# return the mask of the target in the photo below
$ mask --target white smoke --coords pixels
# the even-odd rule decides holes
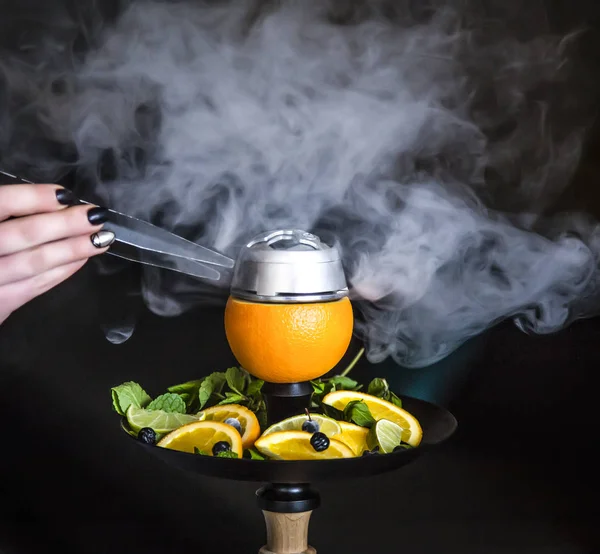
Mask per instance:
[[[102,330],[104,331],[106,339],[113,344],[121,344],[125,342],[131,338],[135,329],[135,324],[130,324],[128,325],[116,325],[110,326],[102,325]]]
[[[597,309],[590,296],[594,290],[598,248],[596,224],[573,216],[552,224],[540,214],[566,187],[579,159],[585,121],[567,96],[568,37],[535,36],[518,40],[505,29],[469,11],[473,21],[446,7],[419,18],[402,9],[385,17],[374,3],[345,25],[332,21],[330,4],[317,0],[275,3],[260,13],[244,2],[136,2],[98,36],[98,44],[79,62],[66,67],[47,60],[30,73],[7,61],[1,73],[9,86],[28,97],[27,110],[53,144],[68,145],[68,162],[42,146],[27,154],[7,139],[1,158],[55,175],[73,168],[93,183],[94,194],[113,208],[153,221],[190,239],[234,256],[238,247],[259,231],[295,226],[318,232],[333,232],[342,245],[345,264],[359,314],[356,330],[367,343],[369,360],[378,362],[390,356],[403,366],[423,366],[443,358],[468,339],[509,316],[525,331],[550,333]],[[197,291],[212,294],[210,287],[192,290],[177,277],[148,270],[142,289],[147,303],[157,314],[176,315],[199,302]],[[566,114],[569,124],[555,127]],[[578,237],[566,233],[576,225]]]

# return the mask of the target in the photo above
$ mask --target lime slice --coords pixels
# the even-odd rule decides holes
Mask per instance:
[[[160,410],[148,410],[131,405],[128,409],[126,415],[128,423],[131,428],[136,434],[143,428],[148,427],[153,429],[156,433],[160,435],[168,433],[186,424],[203,419],[202,414],[196,415],[189,415],[177,413],[171,413]]]
[[[274,424],[265,430],[262,436],[266,436],[275,432],[292,431],[301,431],[304,423],[308,421],[308,415],[296,415]],[[317,424],[320,432],[324,433],[326,436],[331,437],[341,433],[341,428],[338,422],[331,418],[322,415],[310,413],[310,419]]]
[[[373,425],[367,436],[367,447],[372,450],[378,445],[382,453],[390,453],[401,443],[403,431],[404,431],[399,425],[391,421],[382,418]]]

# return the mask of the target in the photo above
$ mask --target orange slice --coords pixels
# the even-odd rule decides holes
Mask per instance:
[[[335,439],[345,444],[352,449],[356,456],[362,455],[363,451],[368,449],[367,444],[367,436],[369,432],[369,429],[347,422],[339,421],[338,423],[341,429],[341,433],[335,436]]]
[[[312,460],[340,458],[350,458],[355,457],[354,452],[345,444],[334,439],[330,439],[330,445],[326,450],[319,452],[315,451],[310,442],[312,434],[304,431],[282,431],[268,434],[261,437],[255,442],[255,448],[268,458],[283,460]]]
[[[214,406],[201,411],[197,416],[204,415],[204,421],[212,421],[223,422],[230,418],[236,419],[240,424],[242,431],[241,435],[243,448],[251,448],[260,434],[260,424],[255,414],[249,409],[243,406],[235,404],[230,405]]]
[[[232,451],[242,458],[243,452],[242,440],[240,435],[234,427],[220,422],[212,421],[199,421],[184,425],[168,434],[157,443],[157,446],[182,452],[193,453],[195,448],[212,456],[212,448],[217,442],[224,441],[229,443]]]
[[[386,419],[395,423],[402,428],[402,441],[414,447],[418,446],[422,439],[422,429],[417,419],[411,414],[405,410],[391,403],[377,397],[362,392],[342,390],[338,390],[330,393],[323,398],[323,403],[343,411],[347,404],[352,401],[364,401],[376,421]]]

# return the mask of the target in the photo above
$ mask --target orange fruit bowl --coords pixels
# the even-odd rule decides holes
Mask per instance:
[[[348,298],[328,302],[279,304],[275,303],[256,303],[229,297],[225,311],[225,332],[231,350],[241,366],[256,378],[273,383],[295,383],[316,379],[333,369],[346,353],[351,340],[354,323],[352,305]]]

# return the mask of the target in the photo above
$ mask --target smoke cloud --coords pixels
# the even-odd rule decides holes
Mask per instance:
[[[45,28],[0,62],[0,161],[14,170],[26,170],[33,179],[56,179],[74,171],[81,191],[112,208],[154,222],[189,239],[232,256],[258,231],[295,226],[332,235],[339,241],[358,314],[357,333],[366,342],[369,359],[374,363],[390,357],[403,366],[422,367],[445,357],[465,341],[509,317],[525,332],[553,333],[578,318],[595,314],[600,232],[595,222],[575,213],[549,218],[544,214],[565,189],[577,166],[590,113],[575,54],[578,35],[550,35],[544,12],[535,1],[516,20],[503,3],[503,14],[474,3],[397,2],[343,3],[303,0],[260,4],[241,2],[131,2],[111,21],[96,14],[83,19],[68,11],[56,12]],[[150,309],[164,316],[176,315],[208,299],[224,300],[228,291],[146,267],[141,290]],[[133,328],[108,334],[117,343],[130,337]]]

